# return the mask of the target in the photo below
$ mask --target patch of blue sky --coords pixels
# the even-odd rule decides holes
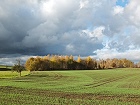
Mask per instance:
[[[129,36],[134,32],[135,28],[132,26],[128,26],[124,28],[123,33],[125,36]]]
[[[124,7],[128,4],[129,0],[117,0],[116,5],[118,5]]]

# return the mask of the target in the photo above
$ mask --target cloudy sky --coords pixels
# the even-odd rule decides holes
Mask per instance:
[[[12,64],[15,59],[20,58],[24,60],[31,56],[40,56],[50,54],[68,55],[72,55],[77,56],[77,55],[86,56],[91,56],[95,58],[104,58],[102,59],[111,58],[127,58],[134,61],[140,61],[140,14],[139,16],[140,8],[140,0],[0,0],[0,64]]]

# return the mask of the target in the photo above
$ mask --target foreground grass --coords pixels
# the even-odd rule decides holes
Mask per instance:
[[[91,71],[87,70],[83,71],[53,71],[37,72],[33,72],[27,76],[28,72],[24,72],[22,77],[20,78],[19,79],[18,74],[8,74],[11,72],[0,72],[0,104],[3,105],[28,105],[34,103],[34,104],[51,105],[105,105],[139,105],[140,103],[140,69],[115,69],[111,70],[96,70]]]

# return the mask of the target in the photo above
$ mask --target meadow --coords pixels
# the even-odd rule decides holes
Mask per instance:
[[[15,72],[7,71],[0,71],[0,105],[140,105],[140,69],[132,68],[124,68],[123,69],[119,69],[97,70],[81,70],[75,71],[77,70],[69,71],[36,71],[32,72],[24,71],[22,73],[22,77],[19,77],[19,74]]]
[[[7,71],[11,70],[12,66],[0,65],[0,71]]]

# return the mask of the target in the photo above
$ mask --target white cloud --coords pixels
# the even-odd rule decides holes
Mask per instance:
[[[119,14],[123,14],[124,10],[124,8],[120,6],[115,6],[114,9],[113,13],[114,15]]]
[[[139,13],[140,9],[140,1],[136,0],[130,0],[130,1],[126,7],[125,9],[125,13],[124,13],[126,17],[128,20],[129,24],[135,25],[140,27],[140,17]]]
[[[140,59],[140,55],[139,54],[140,50],[139,49],[131,50],[127,50],[123,52],[119,52],[115,49],[109,49],[103,48],[105,49],[98,50],[94,52],[94,53],[98,54],[96,56],[92,56],[93,58],[104,59],[110,58],[110,59],[114,58],[118,58],[118,59],[122,58],[126,58],[133,61],[138,62]]]
[[[85,8],[86,8],[89,2],[88,0],[83,0],[85,1],[81,0],[80,3],[80,9]]]
[[[43,14],[47,14],[45,15],[53,13],[54,11],[53,12],[54,8],[54,1],[50,0],[51,1],[48,1],[42,4],[41,11],[42,9]]]
[[[92,30],[90,29],[84,30],[81,32],[85,33],[80,35],[85,35],[90,38],[93,43],[100,42],[101,43],[102,42],[104,37],[103,32],[105,29],[105,27],[104,26],[100,26]]]

